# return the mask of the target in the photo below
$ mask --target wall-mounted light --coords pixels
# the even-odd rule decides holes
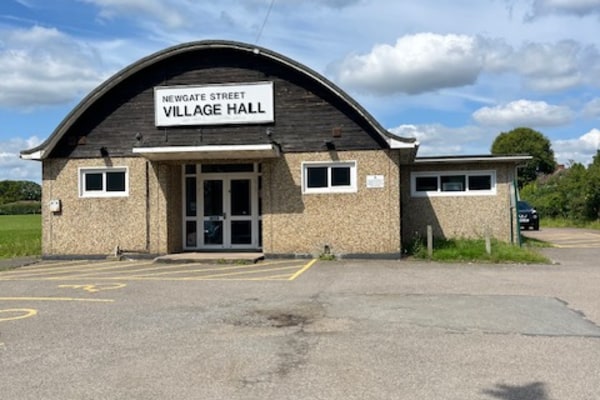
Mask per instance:
[[[107,148],[104,146],[103,145],[100,149],[100,153],[102,157],[108,157],[109,153]]]
[[[325,141],[325,146],[328,151],[335,150],[335,145],[333,141]]]

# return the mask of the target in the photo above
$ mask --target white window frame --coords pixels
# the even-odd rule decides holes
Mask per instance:
[[[306,162],[302,162],[302,171],[301,175],[302,183],[302,192],[305,194],[316,194],[339,193],[353,193],[357,192],[357,161],[338,161],[330,162],[308,161]],[[323,167],[327,168],[327,177],[328,183],[327,187],[311,188],[308,187],[308,174],[307,172],[308,168]],[[346,186],[331,186],[331,170],[336,167],[350,167],[350,185]]]
[[[411,197],[434,197],[438,196],[442,197],[455,196],[492,196],[497,194],[496,170],[475,170],[471,171],[433,171],[411,172]],[[442,191],[441,182],[441,178],[444,176],[465,176],[465,189],[461,191]],[[468,180],[473,176],[491,176],[491,190],[469,190]],[[416,191],[416,180],[420,177],[433,177],[437,178],[437,190],[433,191]]]
[[[79,198],[101,198],[124,197],[129,197],[129,174],[128,167],[82,167],[78,169],[79,181]],[[107,185],[106,178],[108,172],[123,172],[125,175],[125,191],[107,191],[106,189]],[[102,190],[94,190],[88,191],[85,187],[85,176],[90,173],[102,174]]]

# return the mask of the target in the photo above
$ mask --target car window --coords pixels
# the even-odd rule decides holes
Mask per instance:
[[[528,203],[523,201],[519,201],[518,204],[518,208],[519,210],[523,210],[532,209],[532,208]]]

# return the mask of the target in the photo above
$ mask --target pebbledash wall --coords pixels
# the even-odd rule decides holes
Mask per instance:
[[[227,41],[202,41],[179,45],[146,57],[114,75],[88,95],[40,146],[20,152],[22,158],[42,161],[43,256],[103,256],[119,250],[151,255],[188,251],[262,250],[266,256],[313,256],[328,251],[341,256],[398,258],[402,253],[402,244],[430,224],[438,236],[478,236],[487,228],[497,238],[508,241],[514,236],[514,201],[510,190],[517,166],[528,157],[440,157],[433,159],[417,159],[417,140],[392,135],[348,95],[324,77],[287,57],[257,46]],[[435,177],[440,187],[432,186]]]
[[[506,241],[516,241],[519,228],[515,210],[516,194],[514,190],[517,170],[514,165],[529,157],[517,156],[496,157],[488,156],[463,156],[461,157],[437,157],[417,158],[411,166],[407,166],[403,171],[401,186],[410,189],[402,191],[402,209],[403,217],[402,233],[405,244],[413,240],[426,237],[427,226],[432,226],[434,237],[449,238],[482,238],[488,235]],[[462,190],[444,190],[441,186],[434,190],[417,191],[417,178],[435,178],[441,183],[443,179],[458,181],[465,186]],[[471,180],[482,185],[487,185],[489,178],[489,189],[480,186],[471,191],[469,185]]]

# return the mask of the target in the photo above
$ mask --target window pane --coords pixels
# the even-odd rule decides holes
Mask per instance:
[[[204,221],[204,245],[223,245],[223,221]]]
[[[197,245],[197,223],[194,221],[187,221],[186,224],[186,246],[191,247],[196,247]]]
[[[106,172],[107,186],[107,192],[125,192],[125,172]]]
[[[185,174],[188,175],[192,175],[196,173],[196,165],[194,164],[186,164],[185,167]]]
[[[328,187],[327,180],[327,173],[328,167],[307,167],[306,172],[307,170],[307,188],[324,188]]]
[[[185,179],[186,185],[186,216],[196,216],[197,209],[196,202],[197,204],[196,185],[196,177],[188,177]]]
[[[231,228],[232,232],[231,240],[232,244],[252,244],[252,234],[251,236],[252,226],[251,221],[231,221]]]
[[[232,179],[230,187],[231,209],[231,214],[236,216],[251,215],[251,190],[250,183],[252,182],[248,179]]]
[[[442,176],[441,179],[442,191],[446,192],[447,191],[465,191],[465,175],[458,175],[456,176]]]
[[[492,189],[491,184],[491,176],[489,175],[483,175],[479,176],[469,176],[469,190],[490,190]]]
[[[350,186],[351,182],[350,181],[350,167],[332,167],[331,169],[332,177],[332,181],[331,186]]]
[[[103,189],[102,177],[102,173],[85,173],[85,191],[102,191]]]
[[[244,172],[254,172],[254,164],[202,164],[201,169],[202,173],[217,173],[221,172],[225,173]]]
[[[223,180],[206,180],[203,187],[204,193],[204,216],[219,216],[223,215]]]
[[[437,184],[438,186],[438,178],[436,177],[416,177],[416,191],[437,191],[438,189]]]

